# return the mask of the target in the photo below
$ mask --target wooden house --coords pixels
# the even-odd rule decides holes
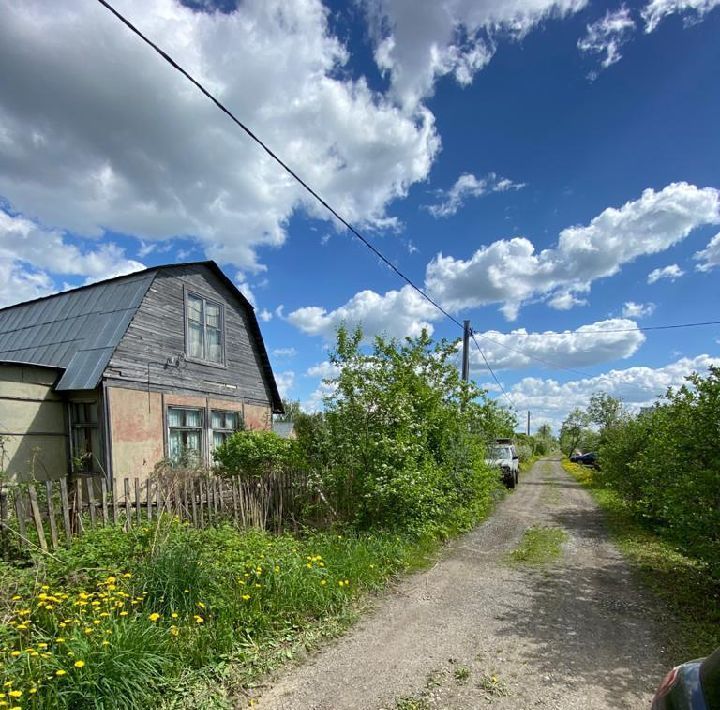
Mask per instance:
[[[110,480],[127,476],[147,477],[161,460],[176,465],[211,465],[213,449],[238,428],[270,428],[273,412],[282,412],[282,405],[255,313],[249,302],[213,261],[152,267],[146,270],[0,309],[0,470],[12,479],[57,479],[73,472],[104,475]]]

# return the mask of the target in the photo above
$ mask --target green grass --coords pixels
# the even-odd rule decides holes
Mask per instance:
[[[562,467],[588,490],[604,513],[608,529],[613,540],[633,566],[643,584],[662,600],[668,615],[662,619],[670,652],[668,659],[669,665],[707,654],[720,645],[720,588],[713,581],[706,563],[683,554],[670,542],[646,528],[633,515],[628,505],[615,491],[600,484],[601,473],[595,474],[592,469],[563,460]]]
[[[347,531],[307,532],[299,536],[238,531],[229,525],[197,530],[176,520],[164,519],[129,531],[111,527],[92,530],[52,556],[36,556],[31,566],[21,567],[0,563],[0,684],[22,694],[22,708],[124,708],[169,707],[224,708],[241,706],[257,682],[270,671],[345,630],[367,606],[371,595],[398,575],[426,566],[440,545],[440,539],[382,532],[360,534]]]
[[[535,565],[549,563],[559,558],[562,552],[562,544],[568,538],[566,533],[563,529],[552,527],[534,526],[525,530],[518,547],[510,553],[509,557],[512,562]]]

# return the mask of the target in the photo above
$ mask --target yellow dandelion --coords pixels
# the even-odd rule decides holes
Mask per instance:
[[[123,617],[128,615],[128,612],[126,611],[121,611],[119,614],[119,616],[123,616]]]
[[[178,618],[178,614],[174,612],[170,614],[172,619],[176,619]]]
[[[54,640],[58,643],[64,643],[66,639],[63,637],[58,637]]]
[[[48,648],[48,644],[43,642],[38,644],[38,648],[43,650]]]
[[[197,605],[199,608],[203,609],[205,608],[205,604],[202,602],[198,602]]]
[[[198,615],[196,615],[193,617],[196,623],[200,624],[204,623],[204,618]]]
[[[21,652],[19,651],[12,651],[10,656],[17,657],[21,655]]]
[[[77,660],[76,662],[75,660],[74,667],[77,668],[82,668],[85,666],[85,662],[82,660]]]
[[[12,596],[12,601],[17,601],[21,600],[21,596],[17,595],[13,595],[15,596]]]
[[[160,614],[156,612],[149,615],[148,618],[151,622],[156,622],[160,619]]]
[[[55,671],[55,675],[58,676],[62,676],[66,675],[66,673],[68,672],[63,669],[59,669]]]
[[[110,644],[110,642],[106,640],[103,640],[102,644],[100,645],[105,646],[109,646]]]
[[[18,689],[15,689],[8,692],[8,696],[12,698],[18,698],[22,697],[23,693],[23,691]]]
[[[325,581],[324,579],[320,581],[320,584],[323,586],[327,585],[326,584],[326,579]]]
[[[179,635],[179,631],[178,627],[174,625],[170,627],[169,631],[172,636],[176,637]]]
[[[246,594],[245,594],[241,596],[244,601],[248,601],[251,598],[250,595]]]

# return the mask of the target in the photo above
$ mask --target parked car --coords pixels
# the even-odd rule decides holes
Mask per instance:
[[[665,676],[654,697],[651,710],[720,710],[720,647],[707,657],[691,661],[675,667]]]
[[[493,467],[497,467],[500,471],[502,481],[506,487],[513,489],[519,481],[519,457],[515,446],[510,439],[499,439],[493,444],[489,446],[485,461],[488,466]]]
[[[570,457],[570,461],[598,469],[599,467],[598,457],[596,452],[589,452],[584,454],[574,455]]]

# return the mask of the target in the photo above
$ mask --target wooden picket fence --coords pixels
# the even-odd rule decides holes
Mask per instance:
[[[0,547],[4,559],[8,559],[11,550],[37,546],[44,551],[68,544],[87,529],[111,525],[122,526],[124,530],[158,519],[163,515],[172,515],[199,528],[222,522],[231,522],[239,528],[255,528],[277,532],[290,528],[297,528],[304,504],[310,496],[307,476],[299,472],[269,474],[259,479],[244,479],[238,476],[223,477],[206,475],[177,477],[168,475],[147,479],[125,477],[108,484],[104,476],[76,476],[70,482],[66,479],[25,484],[0,484]]]

